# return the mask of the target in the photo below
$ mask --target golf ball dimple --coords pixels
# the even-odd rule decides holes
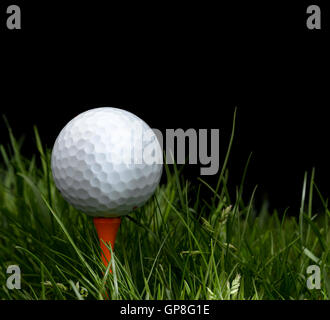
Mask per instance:
[[[67,201],[78,209],[92,216],[107,217],[114,217],[128,214],[145,203],[151,197],[158,185],[162,174],[162,151],[156,135],[145,122],[130,112],[118,108],[103,107],[89,110],[80,114],[69,122],[62,130],[56,140],[52,151],[51,166],[54,179],[56,186]]]

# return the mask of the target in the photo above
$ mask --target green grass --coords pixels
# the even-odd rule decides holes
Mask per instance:
[[[0,299],[104,299],[108,294],[111,299],[328,299],[330,295],[329,266],[329,211],[327,207],[327,200],[323,199],[314,183],[314,170],[310,176],[305,175],[302,196],[301,212],[298,218],[288,217],[284,213],[256,211],[253,205],[253,194],[244,196],[251,199],[247,202],[243,201],[243,189],[246,170],[242,172],[242,182],[234,195],[228,192],[229,177],[227,167],[232,139],[216,186],[209,186],[201,180],[192,184],[181,174],[182,168],[165,167],[166,184],[160,186],[155,195],[144,207],[133,214],[123,217],[112,261],[113,274],[105,271],[99,256],[97,236],[91,218],[70,206],[61,196],[54,185],[50,169],[50,151],[43,148],[37,130],[35,134],[36,148],[35,157],[28,159],[22,156],[21,141],[16,140],[9,128],[9,144],[0,148]],[[22,289],[10,290],[6,287],[7,267],[14,264],[20,267],[22,274]],[[321,290],[309,290],[306,285],[307,276],[306,269],[311,264],[319,265],[321,272]],[[313,196],[320,197],[324,205],[322,212],[314,212],[312,204]],[[201,188],[213,190],[214,198],[207,202],[199,197]]]

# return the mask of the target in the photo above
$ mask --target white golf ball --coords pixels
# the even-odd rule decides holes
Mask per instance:
[[[128,214],[136,208],[141,206],[151,197],[158,185],[162,174],[162,149],[154,132],[145,122],[130,112],[118,108],[103,107],[89,110],[80,114],[69,122],[61,131],[55,142],[51,159],[51,166],[55,184],[65,199],[76,208],[92,216],[107,217],[114,217]]]

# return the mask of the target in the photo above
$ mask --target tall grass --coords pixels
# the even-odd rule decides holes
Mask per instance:
[[[165,166],[166,183],[160,186],[154,196],[145,206],[129,216],[123,217],[111,263],[112,274],[104,268],[100,258],[97,236],[91,218],[70,206],[61,196],[54,185],[50,168],[51,149],[44,149],[36,127],[35,131],[36,153],[32,158],[23,157],[21,150],[22,142],[16,139],[9,127],[9,145],[0,146],[1,159],[0,164],[0,299],[238,299],[328,299],[330,295],[329,264],[329,212],[327,200],[323,199],[314,182],[314,171],[304,179],[300,214],[299,218],[288,217],[283,213],[262,211],[257,213],[252,203],[255,190],[246,204],[242,198],[246,170],[244,170],[242,182],[234,195],[228,192],[228,172],[227,166],[233,133],[217,186],[211,186],[202,180],[197,184],[190,183],[181,173],[181,168]],[[22,273],[22,285],[20,290],[9,290],[5,284],[9,276],[6,272],[8,265],[18,265]],[[321,290],[309,290],[306,285],[308,265],[319,265],[321,272]],[[314,213],[312,203],[314,195],[320,197],[324,206],[323,212]],[[202,188],[209,188],[215,194],[209,202],[199,196]]]

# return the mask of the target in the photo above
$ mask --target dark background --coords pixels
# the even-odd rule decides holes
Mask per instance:
[[[224,156],[229,140],[234,108],[238,107],[235,140],[229,166],[232,192],[240,181],[249,153],[253,152],[252,161],[248,171],[245,195],[247,200],[254,187],[258,183],[257,206],[267,197],[272,208],[284,209],[290,206],[290,213],[296,214],[299,208],[304,172],[316,167],[316,182],[326,199],[330,193],[328,144],[329,72],[329,27],[330,12],[323,1],[297,1],[289,4],[284,1],[221,4],[197,3],[136,3],[123,2],[119,5],[106,5],[107,1],[69,6],[67,2],[53,1],[42,2],[22,3],[22,30],[8,31],[5,27],[5,3],[0,5],[0,113],[5,114],[17,136],[24,134],[26,138],[24,151],[28,156],[35,152],[32,126],[36,124],[45,143],[51,147],[62,127],[75,115],[92,107],[105,106],[122,107],[138,115],[152,127],[164,130],[168,128],[219,128],[221,132],[221,162]],[[306,8],[312,4],[320,4],[322,12],[322,30],[306,30]],[[0,126],[0,142],[6,144],[8,140],[7,131],[2,120]],[[196,181],[200,167],[192,166],[186,171],[191,180]],[[216,177],[209,177],[212,184]]]

